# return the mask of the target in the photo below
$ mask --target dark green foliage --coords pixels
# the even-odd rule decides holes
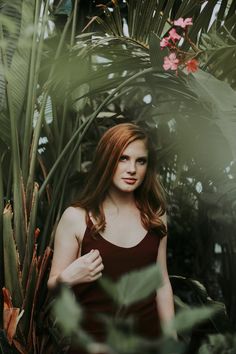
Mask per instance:
[[[14,223],[12,231],[8,222],[6,237],[11,250],[12,257],[0,247],[0,259],[15,265],[5,271],[6,285],[16,278],[11,287],[17,287],[19,267],[23,272],[23,291],[26,301],[25,314],[19,323],[18,341],[25,346],[27,336],[35,340],[33,346],[29,340],[29,352],[41,347],[41,352],[45,351],[47,339],[33,336],[31,330],[43,306],[46,292],[46,273],[50,252],[36,283],[34,277],[42,264],[32,253],[36,244],[34,236],[35,228],[39,226],[41,230],[38,241],[38,255],[42,256],[47,245],[52,245],[56,223],[69,199],[72,176],[80,176],[74,180],[75,189],[82,186],[81,177],[92,159],[94,148],[99,138],[106,128],[120,121],[135,121],[149,131],[156,145],[158,168],[169,197],[169,266],[171,273],[199,279],[204,283],[212,298],[225,301],[231,324],[235,329],[235,217],[235,132],[235,93],[230,87],[235,88],[235,1],[222,0],[215,21],[210,20],[217,1],[208,1],[202,12],[202,1],[140,1],[118,2],[96,1],[56,1],[50,9],[50,17],[56,25],[51,34],[48,24],[48,2],[14,1],[21,6],[15,8],[6,1],[0,1],[1,20],[0,37],[1,56],[0,89],[0,155],[1,159],[0,180],[1,214],[7,199],[14,200]],[[173,25],[170,21],[182,17],[194,17],[190,35],[205,52],[200,58],[200,64],[203,71],[191,76],[162,71],[162,62],[165,52],[159,50],[159,41]],[[188,348],[189,352],[196,352],[206,333],[224,332],[231,328],[221,311],[212,321],[210,326],[200,326]],[[178,282],[174,290],[189,305],[201,303],[208,304],[204,288],[200,291],[194,282],[188,280],[184,286]],[[235,345],[234,336],[211,336],[202,353],[233,353]],[[140,344],[143,353],[156,353],[157,347],[167,354],[175,350],[179,353],[186,349],[186,345],[182,345],[164,338],[159,344]],[[27,30],[34,22],[37,29],[41,3],[45,6],[40,31],[28,34]],[[115,342],[119,345],[123,333],[111,327],[110,343]],[[136,350],[134,338],[129,336],[122,350]],[[92,21],[87,33],[80,33],[94,15],[99,15],[98,24]],[[17,303],[21,290],[21,284],[13,294],[13,304]],[[31,259],[30,287],[25,287]],[[126,20],[129,31],[129,36],[123,34],[123,24]],[[18,247],[21,262],[15,266],[17,257],[15,241]],[[7,353],[5,338],[1,335],[0,344]],[[8,40],[5,54],[2,40]],[[184,334],[187,345],[191,334]],[[2,70],[2,65],[10,68],[10,72]],[[101,23],[109,35],[102,33]],[[97,7],[98,3],[109,6]],[[45,39],[46,27],[49,37]],[[43,143],[39,138],[48,138]],[[0,232],[3,222],[0,217]],[[187,49],[185,41],[181,47]],[[215,253],[220,246],[221,253]],[[32,314],[31,326],[28,320]]]
[[[142,290],[145,286],[145,296],[148,296],[153,290],[150,285],[147,291],[147,280],[152,284],[160,283],[160,279],[156,279],[158,274],[151,265],[150,267],[122,276],[115,284],[105,279],[101,283],[111,296],[117,303],[117,312],[115,317],[111,318],[105,315],[101,317],[106,324],[107,332],[107,339],[105,345],[112,350],[118,353],[127,354],[150,353],[171,354],[173,349],[176,354],[184,353],[191,344],[186,335],[189,335],[194,328],[195,332],[200,329],[200,324],[205,323],[209,320],[213,321],[218,312],[222,312],[222,304],[218,304],[208,300],[208,306],[200,306],[188,309],[187,305],[178,309],[177,314],[174,320],[163,328],[163,334],[159,340],[149,341],[136,335],[132,325],[135,317],[124,319],[121,309],[127,305],[131,305],[137,301],[142,299],[144,295]],[[63,334],[67,336],[72,336],[79,344],[88,348],[92,345],[92,338],[88,337],[81,326],[81,308],[75,301],[67,288],[62,288],[61,292],[52,305],[53,316],[57,324],[61,329]],[[195,293],[200,292],[203,300],[209,297],[201,284],[195,284],[194,289]],[[185,343],[175,341],[171,338],[173,331],[185,336]],[[191,280],[185,280],[186,283],[195,283]],[[205,329],[205,333],[209,333],[209,329]]]

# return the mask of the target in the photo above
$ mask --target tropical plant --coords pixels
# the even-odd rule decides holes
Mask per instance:
[[[214,328],[213,333],[222,320],[226,320],[224,305],[210,300],[205,291],[204,287],[200,284],[193,281],[179,278],[178,280],[186,284],[193,284],[195,294],[201,294],[201,297],[204,302],[196,302],[194,307],[190,308],[187,304],[182,302],[178,297],[176,300],[176,306],[178,310],[175,318],[172,322],[162,326],[162,334],[158,341],[156,340],[151,341],[138,336],[134,329],[134,325],[135,317],[129,318],[125,318],[121,315],[125,309],[141,300],[148,295],[161,286],[161,274],[159,269],[156,265],[152,265],[143,269],[126,274],[115,282],[105,279],[99,280],[100,284],[111,297],[116,305],[117,310],[114,317],[112,318],[104,314],[99,314],[106,325],[106,343],[96,343],[97,352],[103,350],[107,353],[132,353],[136,354],[141,353],[174,353],[178,354],[188,352],[192,344],[188,335],[193,330],[199,330],[202,323],[210,325]],[[59,295],[52,305],[52,314],[55,322],[65,336],[74,338],[79,345],[85,347],[90,352],[95,351],[94,339],[89,336],[83,329],[82,321],[83,315],[83,309],[75,301],[70,289],[62,287]],[[172,338],[175,331],[183,338],[178,342]]]
[[[191,201],[192,218],[193,224],[188,223],[189,218],[182,212],[178,223],[173,224],[181,231],[175,235],[181,252],[185,241],[187,251],[194,244],[198,257],[193,261],[196,267],[192,267],[196,275],[207,282],[214,272],[214,248],[219,239],[211,225],[211,210],[207,210],[209,203],[204,201],[212,196],[216,200],[221,200],[220,194],[221,186],[235,184],[235,177],[232,173],[236,153],[234,120],[235,112],[235,93],[226,83],[216,80],[211,74],[233,85],[235,78],[234,63],[231,59],[235,52],[235,2],[207,2],[205,8],[200,1],[167,2],[139,2],[129,1],[125,11],[123,4],[121,17],[119,6],[114,3],[102,7],[103,15],[92,19],[91,23],[97,21],[102,24],[107,35],[97,33],[79,36],[73,52],[70,67],[74,73],[77,67],[83,67],[83,75],[73,76],[72,85],[71,106],[87,95],[76,90],[77,85],[90,84],[89,94],[90,100],[106,97],[106,92],[118,87],[119,91],[104,111],[100,113],[100,117],[120,115],[142,123],[155,130],[158,138],[158,156],[164,183],[168,187],[171,198],[171,220],[176,220],[176,214],[173,207],[176,202],[181,210],[185,202],[183,195]],[[160,39],[165,36],[179,17],[190,17],[194,20],[189,32],[189,38],[205,51],[200,56],[201,67],[205,72],[199,71],[193,76],[188,77],[180,73],[179,77],[163,71],[162,67],[165,51],[160,51]],[[227,239],[227,250],[233,249],[232,237]],[[235,289],[231,290],[226,299],[227,303],[232,304],[232,295]],[[179,49],[188,50],[189,45],[188,41],[184,41]],[[201,229],[192,225],[199,223],[199,217],[202,225]],[[225,53],[223,57],[218,55],[220,48]],[[59,83],[64,81],[63,71],[62,78],[57,77]],[[233,258],[226,255],[225,259],[226,263]],[[189,243],[189,238],[194,236],[194,240]],[[233,304],[228,310],[233,313]],[[223,58],[227,59],[226,67]],[[226,186],[225,190],[233,190]],[[145,21],[145,15],[150,19]],[[65,74],[70,70],[65,68]],[[207,258],[203,253],[207,251]],[[222,211],[222,205],[218,206]],[[216,284],[217,280],[214,274]]]
[[[233,84],[230,72],[221,73],[224,62],[214,54],[219,52],[219,42],[210,42],[211,32],[205,37],[216,1],[208,2],[203,9],[201,1],[129,1],[127,10],[126,3],[122,2],[122,17],[118,5],[114,2],[96,9],[99,16],[89,21],[92,27],[96,20],[105,27],[105,33],[94,32],[81,34],[76,38],[77,13],[80,17],[83,8],[78,1],[55,1],[51,9],[47,0],[15,1],[14,5],[2,0],[0,4],[1,13],[0,36],[1,51],[0,60],[0,123],[1,127],[0,148],[0,208],[1,212],[0,225],[4,240],[0,246],[0,261],[4,262],[4,277],[0,278],[4,291],[4,327],[9,341],[22,353],[39,352],[46,348],[47,340],[36,335],[36,321],[46,298],[46,277],[51,251],[47,246],[52,245],[55,226],[65,205],[69,178],[75,172],[81,171],[84,163],[91,159],[91,149],[105,126],[116,122],[118,118],[138,121],[151,129],[154,137],[159,135],[158,154],[164,179],[172,191],[186,178],[193,178],[191,195],[198,201],[195,186],[200,178],[205,190],[217,189],[221,179],[227,182],[228,174],[222,172],[230,163],[236,150],[234,137],[235,123],[232,119],[234,113],[235,94],[226,83],[220,82],[203,72],[190,77],[181,72],[177,78],[174,73],[165,72],[162,67],[165,51],[160,51],[160,40],[172,26],[172,20],[182,17],[193,17],[193,24],[189,37],[205,50],[203,69]],[[235,1],[222,1],[214,27],[222,35],[222,20],[227,19],[227,32],[229,43],[224,49],[228,59],[234,52],[234,17]],[[193,177],[196,166],[201,173],[199,178]],[[127,22],[129,36],[122,33]],[[183,49],[188,50],[187,43],[183,42]],[[209,170],[209,161],[215,161]],[[175,176],[174,186],[171,176]],[[95,5],[90,1],[91,9]],[[99,123],[94,122],[99,116]],[[217,152],[218,159],[213,159]]]
[[[1,128],[2,132],[0,157],[1,163],[0,183],[1,217],[1,232],[3,236],[1,244],[1,263],[3,260],[4,277],[0,280],[3,288],[3,327],[9,344],[16,348],[21,353],[40,352],[45,347],[45,340],[39,339],[36,335],[36,319],[45,301],[47,292],[45,275],[48,269],[51,251],[47,246],[50,242],[51,229],[45,230],[44,242],[40,239],[38,226],[42,223],[39,216],[41,212],[47,208],[51,200],[56,207],[57,201],[53,201],[51,191],[47,189],[47,194],[40,198],[46,185],[39,190],[39,185],[47,174],[40,152],[41,145],[39,137],[44,137],[48,122],[51,118],[56,126],[56,118],[53,114],[51,101],[48,93],[54,66],[50,67],[50,74],[44,85],[39,86],[39,74],[42,58],[46,49],[44,40],[49,28],[49,1],[37,1],[33,2],[23,1],[12,4],[2,1],[1,25],[0,29],[1,39]],[[71,14],[64,29],[55,57],[59,55],[70,25],[73,21],[73,14]],[[63,143],[59,143],[57,152],[52,148],[55,164],[63,148]],[[63,125],[60,130],[56,130],[58,141],[62,140],[65,129]],[[73,24],[71,38],[74,36]]]

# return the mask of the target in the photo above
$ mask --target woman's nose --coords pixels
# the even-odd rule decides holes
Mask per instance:
[[[135,174],[136,172],[136,166],[135,162],[130,161],[128,168],[128,172],[131,174]]]

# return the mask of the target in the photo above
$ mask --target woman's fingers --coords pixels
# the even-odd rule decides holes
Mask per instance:
[[[100,255],[99,257],[92,262],[91,265],[93,268],[96,268],[102,264],[102,259]]]
[[[104,266],[102,263],[100,264],[96,267],[92,269],[90,273],[92,277],[93,276],[94,276],[98,274],[99,273],[101,273],[104,268]]]
[[[87,262],[93,262],[99,257],[101,257],[99,251],[97,250],[91,250],[90,252],[85,255],[84,256]]]
[[[104,268],[104,266],[102,262],[96,269],[96,272],[102,272],[102,271]]]
[[[95,280],[99,279],[102,275],[101,271],[100,273],[97,273],[93,278],[93,280]]]

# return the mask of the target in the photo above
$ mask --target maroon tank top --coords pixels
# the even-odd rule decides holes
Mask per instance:
[[[160,239],[160,235],[154,231],[148,231],[144,237],[137,245],[127,248],[118,246],[110,242],[97,233],[94,238],[91,229],[93,225],[91,219],[87,226],[82,243],[81,252],[81,256],[87,253],[94,249],[98,249],[102,258],[104,267],[103,276],[115,281],[128,272],[141,269],[155,263],[157,257]],[[100,314],[104,314],[114,316],[117,309],[109,295],[105,292],[98,281],[76,285],[73,290],[79,303],[82,307],[84,311],[84,318],[82,327],[98,341],[104,341],[106,333],[103,323],[99,317]],[[160,333],[160,324],[156,305],[155,292],[143,300],[138,302],[126,309],[122,316],[133,316],[135,321],[135,333],[144,337],[157,338]]]

